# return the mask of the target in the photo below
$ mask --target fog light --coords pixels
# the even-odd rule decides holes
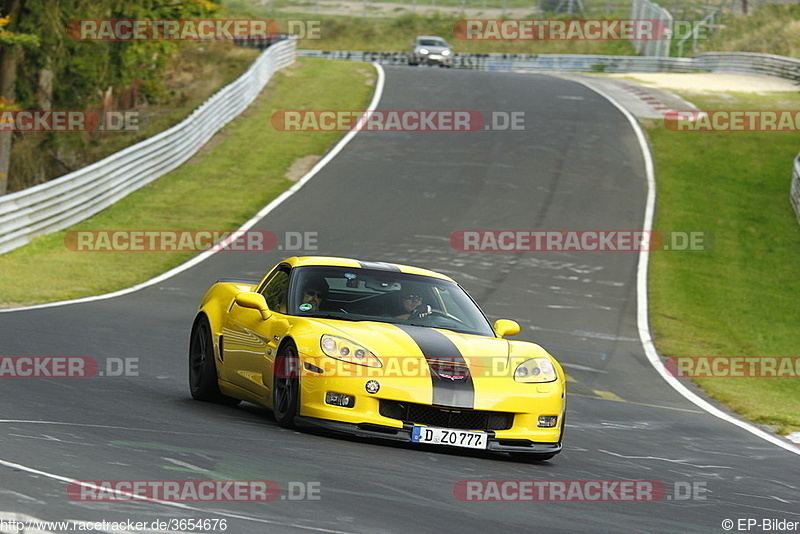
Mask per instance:
[[[538,427],[543,428],[554,428],[557,424],[558,416],[539,416],[538,421]]]
[[[326,404],[330,404],[336,406],[352,408],[355,402],[355,398],[352,396],[339,393],[327,392],[325,399]]]

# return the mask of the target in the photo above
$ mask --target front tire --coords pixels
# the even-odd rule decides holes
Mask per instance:
[[[292,341],[288,341],[281,348],[277,355],[273,370],[273,410],[275,419],[278,425],[285,428],[295,428],[295,418],[299,413],[300,391],[300,385],[298,367],[300,363],[296,346]]]
[[[239,404],[241,400],[223,395],[219,389],[213,344],[210,326],[206,317],[202,316],[195,321],[190,338],[189,357],[189,382],[190,392],[193,398],[201,401],[218,403],[233,406]]]

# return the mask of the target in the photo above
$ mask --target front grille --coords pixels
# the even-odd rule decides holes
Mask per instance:
[[[447,409],[412,403],[385,400],[381,400],[379,412],[382,416],[403,421],[410,424],[419,424],[449,428],[471,430],[507,430],[513,426],[514,413],[468,410],[459,410]]]

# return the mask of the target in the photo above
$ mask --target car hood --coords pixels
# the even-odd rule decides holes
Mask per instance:
[[[446,50],[450,50],[450,47],[434,46],[416,45],[415,47],[418,51],[421,47],[426,49],[431,53],[435,54],[439,54]]]
[[[368,321],[353,322],[330,320],[317,320],[320,331],[343,337],[360,344],[382,359],[394,357],[416,357],[430,360],[457,361],[461,358],[474,371],[478,371],[479,366],[497,365],[501,362],[507,362],[510,354],[509,342],[505,339],[469,334],[465,334],[443,329]]]
[[[498,382],[497,378],[511,378],[516,365],[528,357],[548,354],[534,343],[514,341],[471,334],[464,334],[442,329],[367,321],[356,322],[322,319],[308,319],[315,334],[338,336],[359,344],[372,352],[382,363],[383,375],[416,377],[426,376],[428,388],[419,390],[414,398],[419,402],[460,409],[487,409],[502,401],[506,394],[505,382]],[[320,353],[319,338],[309,339],[308,352]]]

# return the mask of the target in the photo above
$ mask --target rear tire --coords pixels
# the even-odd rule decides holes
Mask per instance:
[[[282,346],[277,355],[273,368],[273,410],[275,419],[278,425],[285,428],[295,428],[295,418],[298,414],[300,401],[300,385],[298,368],[299,360],[296,346],[291,340]]]
[[[213,344],[210,326],[205,316],[199,316],[193,326],[190,339],[189,356],[189,381],[190,393],[194,399],[207,402],[211,402],[233,406],[238,405],[241,401],[237,399],[223,395],[219,389]]]

